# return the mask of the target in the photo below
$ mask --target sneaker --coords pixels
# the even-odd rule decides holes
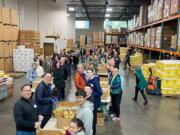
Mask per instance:
[[[131,99],[136,102],[138,101],[134,98]]]
[[[148,103],[148,101],[146,101],[145,100],[144,105],[147,105]]]
[[[120,121],[120,117],[116,117],[116,121]]]
[[[113,117],[112,119],[113,121],[117,121],[116,117]]]
[[[113,114],[110,115],[112,119],[113,118],[116,116]]]

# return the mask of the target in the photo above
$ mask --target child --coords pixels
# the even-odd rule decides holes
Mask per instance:
[[[66,132],[66,135],[85,135],[85,130],[83,122],[79,119],[77,118],[76,118],[71,121],[69,130]]]

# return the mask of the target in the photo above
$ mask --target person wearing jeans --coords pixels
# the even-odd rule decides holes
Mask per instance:
[[[110,87],[111,96],[112,100],[112,112],[111,116],[113,121],[119,121],[120,119],[120,105],[122,97],[122,93],[121,82],[121,78],[119,74],[119,70],[117,68],[113,68],[112,72],[113,76],[111,80]]]

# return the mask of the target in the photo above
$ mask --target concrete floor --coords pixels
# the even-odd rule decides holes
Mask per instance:
[[[156,96],[152,96],[148,95],[149,103],[147,107],[143,106],[143,100],[140,94],[137,104],[130,99],[134,96],[134,91],[135,79],[133,74],[128,72],[121,71],[122,82],[123,88],[123,95],[121,107],[121,121],[116,123],[110,120],[105,122],[105,127],[98,127],[97,131],[97,135],[179,135],[180,133],[179,122],[180,124],[180,113],[178,110],[178,98],[169,98]],[[15,101],[19,98],[20,94],[20,86],[27,82],[24,77],[22,77],[14,80],[15,88],[14,96],[5,100],[0,103],[0,135],[11,135],[15,134],[15,126],[12,113]],[[74,81],[69,81],[67,89],[67,100],[74,100]]]

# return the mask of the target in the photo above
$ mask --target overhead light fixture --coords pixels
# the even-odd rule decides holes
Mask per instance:
[[[69,15],[71,14],[67,13],[67,17],[71,16]]]
[[[105,14],[105,17],[110,17],[110,14]]]
[[[72,12],[73,11],[75,11],[75,8],[73,7],[69,7],[68,10]]]
[[[109,7],[107,7],[106,11],[108,12],[112,12],[113,9]]]

